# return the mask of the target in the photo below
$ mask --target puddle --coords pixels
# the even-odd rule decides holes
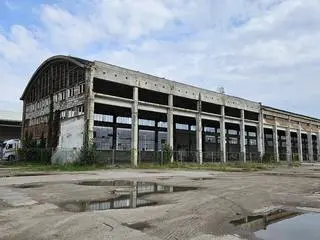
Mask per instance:
[[[153,227],[147,222],[136,222],[138,223],[130,224],[123,224],[124,226],[129,227],[136,230],[143,231],[145,229]]]
[[[168,180],[172,178],[170,177],[160,177],[156,179],[160,180]]]
[[[191,180],[198,181],[204,181],[211,180],[215,180],[215,178],[211,177],[204,177],[202,178],[191,178]]]
[[[150,206],[158,204],[157,202],[144,199],[142,197],[153,194],[161,194],[194,190],[199,189],[196,187],[172,186],[163,185],[154,183],[146,182],[139,182],[129,181],[115,180],[113,181],[94,181],[100,185],[97,186],[131,186],[126,191],[122,191],[123,194],[116,198],[103,200],[103,199],[84,201],[80,200],[71,202],[65,202],[60,204],[60,207],[68,211],[74,212],[95,211],[114,209],[137,208],[139,207]],[[92,181],[89,186],[94,186]]]
[[[29,188],[36,188],[41,187],[44,185],[42,184],[22,184],[20,185],[15,185],[12,187],[19,188],[24,188],[22,189]]]
[[[271,240],[271,239],[292,240],[308,239],[309,240],[318,240],[320,235],[319,223],[320,219],[320,214],[316,213],[305,213],[293,212],[282,210],[278,210],[265,215],[258,215],[250,216],[229,222],[243,229],[253,232],[258,239]]]
[[[54,175],[56,174],[50,173],[8,173],[10,174],[1,175],[1,177],[21,177],[36,176],[41,176]]]
[[[77,183],[78,185],[93,186],[130,186],[132,185],[132,181],[126,180],[110,180],[106,181],[104,180],[100,181],[100,180],[98,181],[84,181]]]

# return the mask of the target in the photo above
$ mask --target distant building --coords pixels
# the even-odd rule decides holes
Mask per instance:
[[[21,98],[23,102],[23,114],[22,135],[29,134],[35,139],[45,138],[48,146],[55,148],[57,153],[67,149],[77,150],[93,141],[99,150],[116,155],[115,159],[131,159],[132,165],[137,165],[138,161],[156,161],[159,151],[165,146],[174,150],[172,159],[192,162],[235,161],[257,160],[264,156],[279,161],[297,159],[304,161],[320,160],[320,123],[319,119],[265,106],[260,103],[225,94],[224,91],[215,92],[97,61],[91,61],[68,56],[54,56],[42,63],[35,72],[27,85]]]
[[[22,113],[17,112],[5,111],[0,111],[0,141],[2,141],[10,139],[20,139],[21,135],[21,129]]]

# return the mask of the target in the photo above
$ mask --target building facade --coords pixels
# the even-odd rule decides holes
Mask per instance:
[[[223,162],[256,160],[268,156],[276,161],[298,159],[302,161],[318,161],[320,152],[320,120],[318,119],[265,106],[260,103],[195,87],[97,61],[92,61],[66,56],[54,56],[45,61],[36,71],[29,82],[21,98],[23,102],[23,112],[22,135],[31,135],[36,139],[44,137],[49,147],[55,148],[57,153],[65,149],[79,150],[83,145],[88,145],[94,142],[98,151],[107,153],[104,157],[117,153],[116,159],[131,159],[132,165],[137,165],[139,161],[154,161],[154,154],[160,152],[166,146],[173,150],[172,160],[206,162],[219,161]]]
[[[8,111],[0,111],[0,142],[2,142],[6,140],[15,139],[20,139],[21,133],[21,124],[22,120],[21,119],[21,113],[14,112]]]

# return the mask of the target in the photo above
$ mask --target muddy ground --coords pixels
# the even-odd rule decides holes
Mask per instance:
[[[303,211],[320,211],[320,167],[312,166],[305,166],[298,168],[280,168],[270,171],[247,173],[233,173],[208,171],[122,170],[97,171],[81,173],[64,173],[45,175],[30,174],[32,176],[12,176],[9,170],[1,169],[0,184],[0,239],[129,239],[152,239],[156,240],[163,239],[177,240],[184,239],[256,239],[253,232],[231,225],[230,221],[254,214],[261,214],[279,208]],[[181,186],[198,187],[197,190],[146,195],[140,198],[157,204],[151,206],[128,209],[116,209],[97,211],[71,212],[62,207],[65,203],[89,200],[106,200],[118,197],[126,192],[128,186],[78,185],[82,181],[98,180],[103,181],[112,179],[131,180],[145,182],[151,182],[169,186]]]

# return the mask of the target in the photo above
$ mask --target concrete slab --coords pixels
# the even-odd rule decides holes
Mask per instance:
[[[320,196],[314,193],[319,192],[320,186],[320,174],[312,167],[290,168],[276,169],[272,171],[248,173],[233,173],[206,171],[166,171],[124,170],[94,171],[83,173],[61,173],[57,175],[0,178],[0,239],[134,239],[196,240],[217,239],[243,239],[254,238],[254,234],[239,229],[228,222],[255,213],[270,211],[282,206],[309,211],[320,208]],[[177,192],[166,194],[145,195],[142,199],[159,202],[159,205],[132,209],[119,209],[76,213],[66,211],[59,207],[59,203],[66,201],[101,199],[108,199],[116,196],[115,191],[120,186],[88,186],[75,184],[80,181],[97,180],[109,180],[112,179],[121,179],[152,182],[160,183],[166,185],[199,187],[196,191]],[[40,187],[19,189],[13,185],[33,183],[41,185]],[[148,226],[140,230],[129,226],[143,222]]]

